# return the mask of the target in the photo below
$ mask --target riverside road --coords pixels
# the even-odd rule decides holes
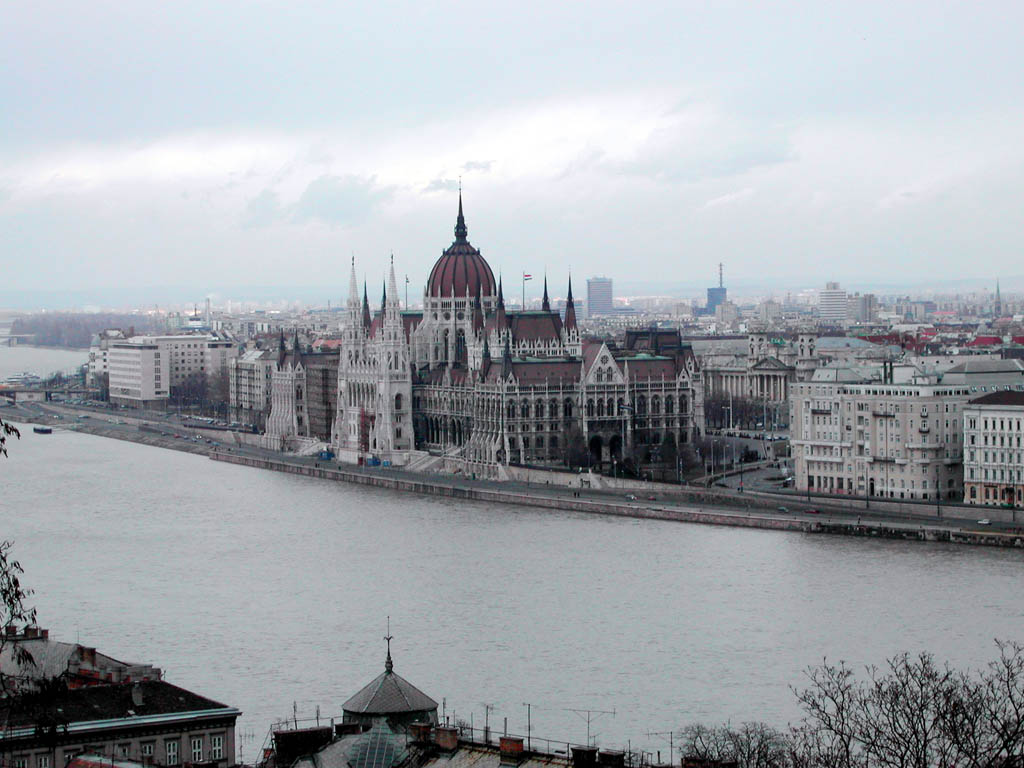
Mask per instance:
[[[959,531],[1009,535],[1021,532],[1018,524],[994,522],[983,526],[977,522],[983,511],[969,517],[954,517],[953,513],[962,513],[962,508],[950,508],[941,520],[931,517],[916,518],[860,508],[842,509],[842,500],[829,499],[816,506],[800,497],[778,497],[773,499],[732,489],[694,490],[702,495],[699,504],[675,497],[689,489],[653,483],[648,489],[619,489],[569,488],[549,483],[481,480],[459,475],[409,472],[398,468],[358,467],[312,457],[298,457],[255,446],[231,444],[230,430],[221,430],[221,439],[211,432],[208,425],[177,414],[145,413],[96,407],[41,402],[19,404],[0,411],[4,418],[16,422],[29,422],[200,454],[211,455],[220,452],[298,467],[343,469],[345,473],[373,477],[386,477],[462,490],[487,490],[546,500],[564,500],[567,505],[581,499],[636,510],[638,516],[649,516],[652,511],[664,511],[668,518],[673,511],[709,511],[718,515],[746,519],[754,518],[796,522],[830,524],[835,527],[857,527],[880,526],[899,531]]]

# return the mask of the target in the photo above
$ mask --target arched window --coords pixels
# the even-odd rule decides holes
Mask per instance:
[[[507,418],[511,419],[515,418],[516,412],[516,407],[514,402],[509,402],[507,406]]]
[[[674,400],[672,396],[666,396],[665,401],[665,413],[670,414],[674,413]]]
[[[654,396],[651,400],[651,414],[660,414],[660,400],[658,396]]]
[[[403,404],[403,397],[401,393],[395,395],[395,410],[398,411],[402,410]]]
[[[529,416],[529,401],[524,399],[521,403],[521,415],[524,419]]]
[[[544,403],[542,400],[538,400],[535,406],[535,416],[539,418],[543,418],[544,414]]]
[[[594,402],[592,399],[588,399],[586,405],[586,412],[588,417],[594,417]]]
[[[571,419],[573,416],[573,403],[571,399],[565,399],[563,403],[563,417],[566,419]]]
[[[647,404],[646,397],[642,395],[637,398],[636,410],[637,414],[646,414],[647,410]]]
[[[602,418],[605,414],[605,403],[603,399],[597,399],[597,416]]]
[[[550,418],[554,419],[558,417],[558,402],[556,399],[552,399],[549,404],[549,410],[548,414]]]

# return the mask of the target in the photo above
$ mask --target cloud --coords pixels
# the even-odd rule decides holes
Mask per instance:
[[[428,193],[450,191],[454,191],[458,189],[458,181],[454,179],[450,179],[436,178],[431,181],[423,188],[423,192]]]
[[[701,206],[702,209],[710,209],[734,203],[750,197],[754,193],[754,189],[749,187],[733,192],[729,193],[710,199]]]
[[[348,225],[364,220],[379,204],[391,198],[394,193],[394,186],[379,186],[375,177],[363,177],[349,174],[344,176],[323,175],[309,183],[291,210],[293,218],[298,221],[316,220],[332,225]]]
[[[468,161],[463,166],[463,172],[469,172],[476,171],[487,172],[491,169],[493,162],[491,159],[486,161]]]
[[[282,212],[279,195],[271,189],[265,189],[255,197],[250,200],[245,209],[242,220],[242,226],[246,228],[253,228],[267,225],[281,218]]]

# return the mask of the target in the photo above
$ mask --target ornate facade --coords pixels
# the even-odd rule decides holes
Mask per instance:
[[[379,311],[371,316],[365,285],[360,303],[353,262],[338,373],[337,414],[331,443],[341,461],[357,462],[373,458],[396,465],[408,465],[432,453],[484,474],[506,463],[561,464],[571,440],[580,441],[596,460],[609,462],[632,449],[653,449],[667,439],[687,443],[702,426],[700,403],[701,374],[691,348],[675,335],[676,343],[665,349],[623,349],[580,338],[570,280],[564,319],[549,303],[546,277],[542,310],[507,311],[500,278],[497,282],[481,252],[470,244],[460,196],[454,243],[442,252],[425,285],[422,312],[402,311],[392,264]]]

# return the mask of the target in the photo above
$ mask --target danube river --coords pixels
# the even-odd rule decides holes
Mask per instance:
[[[898,651],[927,649],[959,665],[977,665],[994,656],[993,638],[1024,640],[1024,552],[960,546],[895,542],[609,518],[444,500],[238,467],[183,453],[69,432],[40,436],[27,432],[0,464],[2,537],[16,539],[16,552],[36,593],[40,621],[54,636],[93,645],[118,658],[151,662],[165,668],[167,680],[241,708],[242,759],[253,760],[271,721],[292,715],[338,715],[344,700],[383,669],[386,617],[390,615],[396,671],[446,705],[448,715],[482,724],[485,704],[493,704],[492,726],[508,716],[510,730],[522,733],[530,701],[535,735],[582,742],[587,725],[567,708],[616,711],[595,720],[592,730],[601,745],[638,744],[667,751],[655,733],[691,722],[758,719],[782,726],[798,715],[788,686],[801,684],[802,669],[826,657],[876,665]]]
[[[10,347],[0,344],[0,381],[14,375],[26,372],[40,376],[44,376],[56,372],[70,372],[88,361],[88,350],[80,350],[39,348],[28,346],[20,346]],[[0,342],[5,337],[0,336]]]

